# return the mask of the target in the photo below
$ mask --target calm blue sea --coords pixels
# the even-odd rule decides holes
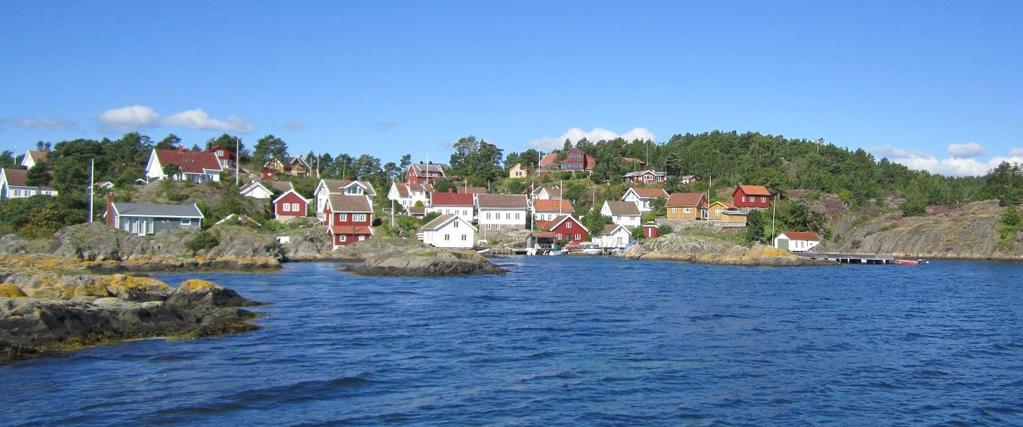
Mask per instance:
[[[849,266],[814,268],[748,268],[569,257],[499,258],[512,271],[504,276],[452,278],[377,278],[350,276],[329,263],[289,264],[276,274],[201,274],[267,304],[259,332],[216,338],[181,341],[148,340],[102,347],[65,355],[0,365],[0,425],[119,425],[132,424],[229,425],[407,424],[452,425],[935,425],[1023,424],[1023,264],[976,262],[940,262],[919,266]],[[160,275],[174,284],[191,274]]]

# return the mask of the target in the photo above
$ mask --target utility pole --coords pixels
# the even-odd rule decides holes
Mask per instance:
[[[775,227],[776,209],[777,195],[775,195],[773,199],[774,199],[772,205],[772,232],[770,238],[771,243],[772,241],[772,245],[773,247],[773,242],[776,231]]]
[[[89,188],[89,212],[88,223],[92,223],[94,215],[94,183],[94,158],[90,158]]]
[[[237,187],[239,185],[240,175],[239,177],[240,163],[240,138],[236,138],[236,149],[234,154],[236,163],[235,166],[235,186]]]

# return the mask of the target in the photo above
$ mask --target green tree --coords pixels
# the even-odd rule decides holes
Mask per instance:
[[[17,163],[13,152],[9,150],[4,150],[0,155],[0,168],[8,168],[17,167]]]
[[[254,162],[261,166],[272,158],[281,159],[288,155],[288,149],[285,141],[271,134],[268,134],[258,140],[254,147],[252,156]]]
[[[160,141],[155,145],[155,148],[160,149],[176,149],[180,146],[182,141],[181,138],[172,133],[167,136]]]
[[[759,243],[764,244],[768,243],[768,238],[765,231],[766,223],[763,213],[758,210],[752,210],[747,215],[747,224],[744,239],[748,244],[754,244]]]
[[[174,179],[178,174],[182,173],[182,170],[180,166],[174,163],[170,163],[163,165],[162,170],[164,174],[168,180]]]
[[[51,179],[50,170],[47,162],[43,161],[39,161],[31,168],[27,171],[26,184],[30,186],[49,186]]]

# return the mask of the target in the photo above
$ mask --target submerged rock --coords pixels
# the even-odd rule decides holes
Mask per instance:
[[[396,252],[392,253],[375,254],[367,258],[360,264],[349,267],[348,270],[357,274],[387,276],[437,276],[483,274],[501,274],[505,271],[495,266],[483,256],[471,251],[437,250],[421,250],[412,252],[400,253]]]

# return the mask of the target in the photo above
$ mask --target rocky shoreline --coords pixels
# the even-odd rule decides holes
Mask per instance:
[[[786,251],[761,245],[757,245],[749,248],[714,237],[674,233],[655,239],[647,240],[631,247],[620,256],[630,259],[660,260],[723,265],[748,266],[808,266],[835,265],[833,262],[813,260],[792,254]]]
[[[242,297],[234,291],[204,280],[187,280],[173,288],[161,281],[149,277],[120,274],[94,274],[62,258],[48,257],[7,256],[0,259],[0,361],[18,359],[35,355],[74,350],[96,345],[134,339],[161,337],[203,337],[255,330],[259,328],[252,322],[258,315],[242,308],[260,304]]]

